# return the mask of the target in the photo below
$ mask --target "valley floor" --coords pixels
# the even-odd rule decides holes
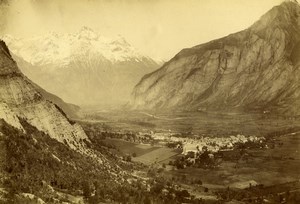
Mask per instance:
[[[156,169],[155,173],[160,175],[165,179],[173,182],[182,188],[187,189],[191,194],[204,200],[219,200],[228,201],[237,199],[246,203],[248,199],[265,200],[262,202],[280,203],[282,199],[299,200],[300,180],[299,172],[300,166],[300,132],[299,119],[256,114],[252,115],[212,115],[200,113],[193,113],[189,114],[183,113],[154,115],[146,113],[110,112],[101,113],[87,114],[87,119],[81,121],[84,128],[93,127],[95,131],[113,132],[117,134],[106,137],[104,141],[116,147],[121,155],[132,155],[132,161],[142,163],[147,166],[138,174],[149,173],[152,169]],[[219,164],[213,167],[200,168],[192,166],[186,166],[182,168],[178,168],[171,163],[183,156],[182,151],[175,147],[171,148],[166,146],[166,139],[171,143],[170,138],[184,138],[188,139],[192,138],[196,141],[204,137],[224,138],[240,134],[248,136],[263,137],[265,141],[259,146],[245,146],[246,154],[240,155],[240,150],[233,148],[225,152]],[[148,138],[140,140],[140,137]],[[164,137],[154,137],[159,135]],[[284,195],[289,192],[288,196]]]

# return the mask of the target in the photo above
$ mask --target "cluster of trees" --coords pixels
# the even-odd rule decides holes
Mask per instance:
[[[5,135],[0,139],[5,143],[7,159],[4,165],[4,169],[9,176],[4,180],[4,186],[9,192],[8,200],[13,204],[16,200],[15,195],[20,192],[33,194],[41,198],[47,203],[54,202],[58,197],[57,191],[66,193],[67,194],[84,196],[85,202],[90,203],[108,202],[129,203],[181,203],[187,201],[191,203],[201,203],[201,201],[194,198],[186,191],[174,188],[173,184],[167,183],[161,178],[156,180],[152,179],[148,181],[132,178],[127,174],[117,178],[113,176],[109,171],[119,168],[112,166],[115,164],[121,164],[122,162],[118,160],[112,162],[110,170],[106,169],[108,164],[102,165],[89,158],[82,155],[72,150],[63,144],[58,142],[29,124],[27,122],[20,119],[26,133],[22,132],[7,124],[0,125],[0,131]],[[48,191],[50,186],[56,191]],[[121,172],[115,172],[121,176]],[[131,182],[126,181],[131,178]]]
[[[242,149],[246,150],[244,149],[253,149],[264,148],[266,146],[267,142],[267,141],[258,142],[256,141],[249,141],[249,140],[243,143],[243,142],[236,143],[234,147],[236,149],[242,150]]]
[[[140,136],[133,132],[116,132],[111,128],[106,125],[97,123],[96,124],[86,123],[80,122],[82,123],[80,123],[86,133],[89,137],[90,140],[95,140],[100,141],[98,140],[103,140],[106,138],[108,138],[121,139],[126,141],[138,143],[153,144],[156,142],[151,136],[152,135],[145,134],[147,135]]]
[[[182,150],[183,144],[181,141],[176,141],[178,142],[170,142],[166,143],[166,146],[169,148],[181,148]]]
[[[221,189],[216,192],[216,196],[217,195],[219,200],[223,202],[228,202],[233,200],[242,201],[248,203],[265,203],[266,201],[270,203],[289,203],[293,204],[300,203],[300,193],[297,191],[293,191],[291,192],[289,188],[287,188],[279,190],[276,186],[264,187],[264,185],[259,185],[254,187],[250,185],[249,188],[243,189],[233,189],[231,188]]]
[[[97,204],[100,202],[108,202],[129,203],[154,204],[152,203],[161,204],[165,203],[169,204],[184,203],[184,202],[197,204],[201,203],[205,203],[203,199],[198,199],[193,196],[186,190],[181,189],[176,186],[171,182],[161,177],[156,177],[148,180],[148,181],[136,179],[131,181],[131,183],[125,183],[121,186],[113,183],[102,183],[96,182],[92,183],[86,182],[84,186],[83,194],[88,202],[88,203]]]
[[[200,203],[204,203],[204,200],[196,198],[192,195],[186,190],[180,188],[171,181],[168,180],[162,177],[159,176],[155,178],[150,180],[149,182],[151,186],[149,194],[153,195],[157,195],[156,196],[152,201],[152,203],[181,203],[193,203],[197,204]]]
[[[4,135],[2,138],[6,148],[6,161],[4,165],[4,170],[8,176],[3,185],[9,190],[10,199],[14,199],[14,195],[19,192],[30,193],[34,194],[42,198],[46,201],[53,199],[53,195],[43,193],[41,190],[46,184],[51,186],[59,191],[66,190],[70,193],[73,194],[84,189],[84,185],[87,180],[92,181],[114,182],[112,175],[107,171],[107,166],[101,165],[92,159],[74,151],[73,150],[51,138],[44,133],[39,131],[25,121],[21,120],[22,125],[26,131],[25,133],[5,123],[0,126],[0,130]],[[114,169],[116,169],[113,163],[109,164]]]
[[[96,129],[91,126],[83,126],[84,129],[89,138],[93,140],[103,140],[107,138],[121,139],[132,142],[141,142],[139,137],[136,134],[132,133],[125,133],[109,131],[103,131]],[[97,126],[96,124],[95,126]]]
[[[169,165],[175,166],[178,169],[183,169],[188,166],[192,166],[198,168],[214,168],[220,164],[221,160],[215,157],[211,152],[204,148],[202,153],[199,151],[195,153],[196,152],[188,152],[186,155],[178,157],[173,161],[171,161],[170,160]]]

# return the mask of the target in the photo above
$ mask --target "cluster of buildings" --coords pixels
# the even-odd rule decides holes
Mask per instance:
[[[206,137],[194,136],[196,135],[189,137],[181,137],[177,135],[170,133],[155,133],[151,134],[152,139],[158,140],[162,142],[168,143],[169,142],[180,142],[182,145],[183,150],[183,154],[187,154],[189,152],[195,152],[202,151],[204,147],[207,150],[211,152],[217,152],[222,149],[233,149],[234,145],[239,143],[254,142],[262,143],[265,139],[264,137],[250,136],[241,135],[239,134],[235,136],[223,137]]]

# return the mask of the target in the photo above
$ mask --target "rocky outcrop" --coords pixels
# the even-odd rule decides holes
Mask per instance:
[[[3,41],[1,41],[0,46],[0,118],[4,119],[9,124],[20,129],[23,129],[19,119],[21,118],[26,120],[30,124],[39,130],[49,134],[49,136],[63,143],[67,144],[74,149],[79,149],[84,145],[81,140],[88,140],[86,135],[83,130],[79,125],[74,123],[67,118],[61,109],[60,109],[54,104],[44,99],[44,97],[38,92],[36,88],[19,70],[15,61],[13,60],[7,47]]]
[[[159,109],[218,110],[225,111],[240,110],[244,111],[255,110],[271,110],[295,114],[300,112],[299,96],[300,58],[300,5],[295,2],[288,1],[272,9],[258,21],[246,30],[203,44],[190,48],[184,49],[162,67],[156,71],[145,76],[136,86],[133,92],[132,107],[140,109]]]

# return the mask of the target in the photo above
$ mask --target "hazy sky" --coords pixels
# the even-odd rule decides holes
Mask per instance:
[[[115,36],[119,34],[125,37],[129,43],[130,43],[143,53],[155,58],[159,58],[167,60],[172,57],[183,48],[192,46],[239,31],[248,27],[261,17],[260,16],[276,5],[280,4],[283,0],[98,0],[4,0],[9,2],[9,6],[2,6],[0,10],[0,26],[4,24],[4,29],[1,29],[2,33],[8,33],[18,37],[25,36],[30,36],[44,33],[49,31],[64,32],[76,32],[83,26],[88,26],[106,36],[114,35]]]

